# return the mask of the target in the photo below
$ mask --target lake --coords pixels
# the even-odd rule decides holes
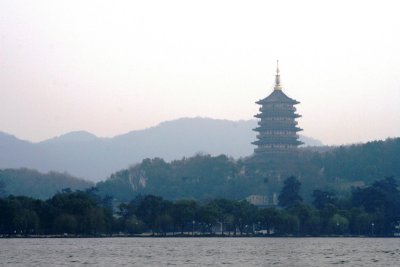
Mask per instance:
[[[335,266],[339,265],[350,266],[400,266],[400,238],[279,238],[52,238],[42,239],[36,238],[22,239],[0,239],[0,266],[79,266],[84,265],[107,266]]]

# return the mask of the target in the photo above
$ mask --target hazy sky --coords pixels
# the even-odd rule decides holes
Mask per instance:
[[[0,0],[0,130],[28,140],[38,141],[74,130],[86,130],[100,136],[111,136],[156,125],[160,122],[177,118],[198,116],[233,120],[250,119],[258,112],[258,107],[254,102],[267,96],[273,89],[276,59],[280,60],[281,78],[285,93],[301,102],[297,109],[302,116],[298,123],[304,130],[303,134],[319,139],[326,144],[344,144],[400,136],[400,1],[217,1],[87,1],[83,0],[75,1],[34,1]]]

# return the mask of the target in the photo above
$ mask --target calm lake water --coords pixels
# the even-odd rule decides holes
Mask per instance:
[[[0,266],[79,266],[84,265],[107,266],[335,266],[339,265],[350,266],[400,266],[400,239],[360,238],[93,238],[89,239],[81,238],[67,239],[0,239]]]

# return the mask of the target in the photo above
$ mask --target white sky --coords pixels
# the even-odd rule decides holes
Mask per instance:
[[[344,144],[400,136],[400,1],[394,1],[203,1],[106,1],[64,0],[34,1],[0,0],[0,130],[28,140],[37,141],[75,130],[86,130],[100,136],[111,136],[152,126],[166,120],[197,116],[235,120],[252,118],[259,111],[255,101],[266,96],[273,90],[276,58],[280,60],[281,76],[285,94],[301,102],[297,109],[303,117],[299,121],[304,134],[319,139],[326,144]]]

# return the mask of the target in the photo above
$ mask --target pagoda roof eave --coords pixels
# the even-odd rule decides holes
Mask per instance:
[[[281,90],[274,90],[270,95],[265,98],[258,101],[256,103],[260,105],[267,103],[287,103],[295,105],[301,103],[289,97]]]

